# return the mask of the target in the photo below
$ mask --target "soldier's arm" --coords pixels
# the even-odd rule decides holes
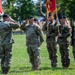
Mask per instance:
[[[42,29],[43,31],[47,31],[47,22],[43,25]]]
[[[43,33],[42,29],[38,26],[37,27],[37,33],[40,37],[40,43],[42,44],[44,40],[43,37]]]
[[[67,33],[63,34],[62,33],[62,37],[66,38],[70,36],[71,32],[71,27],[68,27],[67,29]]]
[[[51,37],[54,37],[58,35],[58,26],[54,26],[56,27],[53,29],[55,29],[53,33],[50,34]]]
[[[10,27],[14,29],[15,29],[19,28],[19,24],[15,22],[10,22]]]
[[[20,27],[21,30],[25,30],[25,27],[27,23],[25,21]]]

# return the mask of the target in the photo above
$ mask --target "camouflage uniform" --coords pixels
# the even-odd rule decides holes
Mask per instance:
[[[27,51],[29,55],[30,61],[32,65],[32,69],[35,70],[39,69],[40,63],[41,63],[40,58],[40,50],[39,46],[42,44],[43,40],[42,32],[40,27],[35,24],[32,25],[28,24],[30,25],[26,25],[25,22],[22,26],[21,24],[21,28],[24,32],[25,30],[26,36],[26,41]]]
[[[68,38],[70,35],[70,31],[71,27],[67,25],[63,25],[65,26],[61,25],[59,28],[59,30],[61,35],[62,36],[58,37],[59,48],[61,56],[61,58],[62,66],[67,68],[67,66],[68,68],[70,63],[69,52],[69,42]]]
[[[5,22],[7,21],[3,22],[5,21],[1,22],[0,23],[0,56],[1,62],[1,66],[3,73],[8,73],[8,72],[10,68],[11,63],[12,51],[12,43],[14,42],[12,38],[12,28],[15,29],[19,27],[17,24],[13,24],[10,22]]]
[[[73,29],[72,34],[72,40],[71,40],[73,48],[73,53],[74,59],[75,61],[75,26],[73,26],[72,29]]]
[[[53,22],[48,24],[48,32],[47,29],[47,23],[45,23],[42,29],[44,30],[42,31],[47,31],[46,41],[47,43],[47,49],[49,54],[49,58],[51,61],[51,66],[53,67],[57,67],[57,40],[56,42],[58,33],[58,27],[56,23],[55,22],[54,20]]]

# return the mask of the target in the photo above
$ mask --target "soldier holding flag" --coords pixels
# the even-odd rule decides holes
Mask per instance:
[[[42,30],[47,32],[46,36],[47,48],[49,54],[49,58],[51,61],[51,65],[53,68],[57,67],[57,41],[56,41],[58,33],[58,28],[57,21],[54,20],[53,12],[54,13],[56,9],[56,0],[47,0],[46,4],[47,10],[47,11],[49,14],[48,18],[42,29],[44,29]],[[52,13],[49,13],[50,12]]]

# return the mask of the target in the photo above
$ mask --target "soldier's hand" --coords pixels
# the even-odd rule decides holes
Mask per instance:
[[[56,20],[56,23],[58,23],[58,17]]]
[[[49,22],[49,18],[47,18],[46,22]]]
[[[62,37],[61,33],[60,35],[59,33],[58,37]]]
[[[27,18],[25,22],[28,23],[29,23],[29,20]]]
[[[9,22],[10,21],[15,23],[17,21],[13,20],[10,16],[9,18]]]

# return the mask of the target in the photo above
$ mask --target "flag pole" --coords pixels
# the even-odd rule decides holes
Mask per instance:
[[[56,8],[56,15],[57,25],[58,23],[58,15],[57,6]],[[58,27],[58,36],[60,34],[59,25]]]
[[[47,5],[48,0],[46,0],[46,19],[48,19],[48,12],[49,14],[48,10]],[[48,31],[48,20],[47,22],[47,33]]]
[[[49,11],[51,4],[50,0],[46,0],[46,18],[48,19],[49,13],[51,11]],[[49,29],[48,28],[48,21],[47,22],[47,33]]]
[[[46,18],[48,19],[48,10],[46,13]],[[47,33],[48,31],[48,21],[47,22]]]

